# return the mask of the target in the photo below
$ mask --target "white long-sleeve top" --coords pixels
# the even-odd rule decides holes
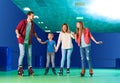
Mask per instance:
[[[58,39],[57,45],[57,49],[58,49],[62,41],[62,47],[60,48],[65,49],[69,49],[73,48],[72,39],[73,38],[74,40],[74,35],[73,37],[72,33],[66,33],[60,32]]]

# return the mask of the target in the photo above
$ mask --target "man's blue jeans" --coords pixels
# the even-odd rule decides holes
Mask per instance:
[[[19,54],[18,66],[22,66],[23,63],[23,59],[25,55],[25,51],[26,52],[28,60],[27,59],[28,63],[28,66],[31,67],[32,65],[32,45],[24,44],[19,44],[20,56]]]

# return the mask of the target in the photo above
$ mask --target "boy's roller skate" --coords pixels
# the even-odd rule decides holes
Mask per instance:
[[[23,76],[24,71],[22,67],[18,67],[18,76]]]
[[[55,68],[52,68],[52,71],[54,75],[56,75],[56,71]]]
[[[29,67],[28,70],[28,74],[29,76],[33,76],[34,74],[34,70],[33,72],[32,67]]]
[[[85,69],[82,69],[82,72],[80,73],[81,77],[84,77],[85,73]]]
[[[62,76],[63,74],[63,68],[60,68],[60,71],[58,73],[59,76]]]
[[[45,75],[47,75],[49,71],[49,70],[48,66],[45,70],[44,76]]]

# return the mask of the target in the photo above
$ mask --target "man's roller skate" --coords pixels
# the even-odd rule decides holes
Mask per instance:
[[[29,76],[33,76],[34,74],[34,70],[33,72],[32,67],[29,67],[28,70],[28,74]]]
[[[24,71],[22,67],[18,67],[18,76],[23,76]]]

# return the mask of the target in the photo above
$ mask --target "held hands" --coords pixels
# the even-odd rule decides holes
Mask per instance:
[[[95,43],[97,44],[103,44],[103,42],[102,41],[98,41],[98,42]]]
[[[55,48],[55,52],[59,51],[58,50],[56,46]]]
[[[38,36],[37,40],[40,42],[42,41]]]

